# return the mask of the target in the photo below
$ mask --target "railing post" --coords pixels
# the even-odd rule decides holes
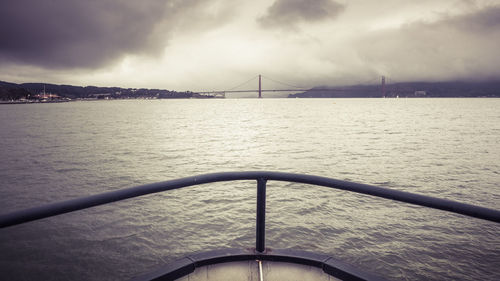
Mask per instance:
[[[263,178],[257,178],[257,201],[256,224],[256,251],[262,253],[264,252],[265,248],[265,223],[266,201],[266,185],[267,179]]]

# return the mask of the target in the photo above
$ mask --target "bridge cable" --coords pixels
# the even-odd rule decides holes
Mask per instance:
[[[372,85],[370,84],[377,81],[377,84],[380,78],[378,77],[374,77],[376,78],[373,78],[369,80],[362,81],[362,82],[359,81],[355,82],[359,85]]]
[[[258,76],[259,75],[255,76],[248,80],[243,83],[240,84],[236,86],[226,90],[224,91],[230,91],[240,87],[248,83],[254,79],[258,77]]]
[[[297,86],[282,82],[279,81],[271,78],[262,76],[263,77],[276,83],[291,87],[296,88],[298,88],[300,90],[305,89],[305,87],[301,87]]]

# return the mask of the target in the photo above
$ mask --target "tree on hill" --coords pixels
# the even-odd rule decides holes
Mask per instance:
[[[0,100],[13,100],[26,99],[30,96],[30,92],[22,88],[13,87],[11,88],[0,86]]]

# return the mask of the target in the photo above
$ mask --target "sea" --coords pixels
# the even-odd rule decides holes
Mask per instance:
[[[79,101],[63,103],[0,105],[0,214],[45,204],[134,186],[207,173],[231,171],[278,171],[323,176],[448,199],[500,210],[500,99],[490,98],[373,98],[369,99],[211,99]],[[223,248],[255,248],[256,181],[234,181],[195,186],[126,200],[7,228],[0,229],[0,280],[127,280],[193,253]],[[500,224],[437,210],[317,186],[269,181],[267,193],[266,246],[275,249],[289,248],[327,254],[361,269],[392,280],[500,280]]]

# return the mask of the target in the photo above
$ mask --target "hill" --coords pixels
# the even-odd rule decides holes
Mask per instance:
[[[40,98],[40,93],[44,92],[48,94],[56,95],[62,98],[73,99],[84,99],[95,98],[99,99],[104,98],[127,99],[134,98],[185,98],[198,97],[196,93],[190,92],[181,92],[158,89],[144,89],[112,87],[104,87],[88,86],[84,87],[80,86],[64,85],[60,85],[44,83],[29,83],[17,84],[8,82],[0,81],[0,100],[38,99]]]
[[[0,81],[0,100],[19,100],[23,98],[25,98],[30,95],[29,91],[28,91],[22,87],[16,84],[7,82]]]
[[[468,82],[459,81],[455,82],[406,82],[386,85],[385,92],[386,97],[478,97],[500,97],[500,81],[474,82]],[[355,86],[335,87],[325,87],[321,88],[317,87],[302,93],[294,94],[290,94],[288,98],[355,98],[378,97],[383,97],[382,89],[381,85],[353,85]]]

